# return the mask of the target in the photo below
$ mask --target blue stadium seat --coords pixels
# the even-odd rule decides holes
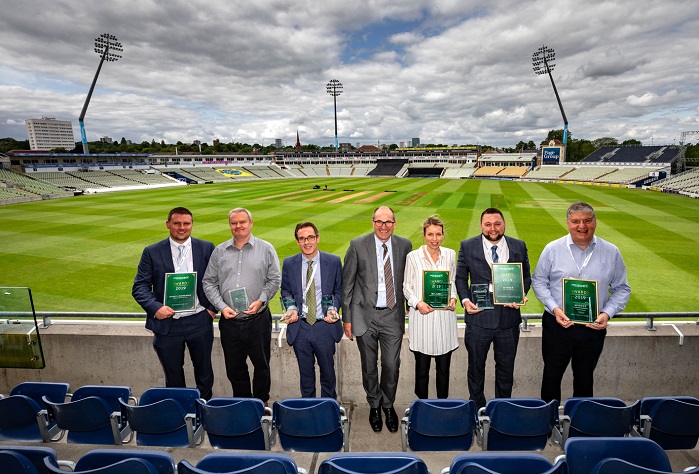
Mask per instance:
[[[80,474],[176,474],[174,460],[170,454],[163,451],[126,449],[95,449],[82,456],[75,465],[74,472]],[[65,474],[65,471],[61,470],[47,458],[44,463],[46,467],[52,474]]]
[[[0,399],[0,441],[15,441],[42,442],[57,441],[61,439],[64,433],[55,423],[48,420],[47,408],[42,397],[54,402],[64,402],[70,385],[66,383],[34,382],[23,382],[13,388],[8,397]]]
[[[451,399],[438,399],[422,400],[418,399],[412,402],[411,406],[407,409],[401,423],[402,450],[406,452],[409,448],[414,451],[466,451],[470,449],[477,424],[476,405],[473,400]]]
[[[567,439],[564,447],[565,459],[569,474],[590,474],[600,461],[610,458],[617,458],[639,466],[665,472],[671,472],[671,466],[667,455],[659,445],[651,440],[639,437],[597,437],[593,438],[583,437],[576,437]]]
[[[178,463],[177,470],[178,474],[205,474],[220,473],[243,474],[297,474],[299,470],[294,460],[288,455],[281,453],[213,453],[205,456],[197,463],[196,467],[191,465],[188,461],[183,460]]]
[[[197,406],[196,402],[200,397],[199,389],[194,388],[150,388],[143,393],[136,407],[131,405],[120,399],[122,420],[128,423],[136,434],[136,441],[138,446],[195,447],[203,441],[203,428],[197,418],[196,414]]]
[[[692,397],[650,397],[641,399],[635,421],[637,433],[656,442],[665,450],[681,449],[686,450],[693,449],[697,444],[699,437],[699,399]]]
[[[565,401],[562,409],[562,413],[559,417],[559,424],[554,434],[554,441],[564,447],[567,438],[578,437],[596,437],[627,436],[632,432],[638,401],[628,407],[621,399],[610,397],[591,397],[589,398],[570,398]]]
[[[264,406],[262,400],[249,398],[213,398],[206,402],[197,401],[202,424],[212,447],[226,449],[257,450],[270,450],[272,424],[271,409]]]
[[[601,461],[595,466],[591,472],[591,474],[672,474],[669,472],[643,467],[618,458],[609,458]],[[690,473],[699,473],[699,467],[693,467],[682,471],[683,474]]]
[[[47,472],[44,463],[44,459],[48,458],[54,465],[67,467],[71,471],[74,467],[74,463],[67,461],[59,461],[54,448],[39,446],[0,446],[0,449],[3,454],[0,457],[0,464],[3,474],[11,474],[36,473],[41,474]],[[25,460],[31,463],[32,467],[28,468]],[[20,456],[8,456],[9,452]]]
[[[449,467],[449,474],[562,474],[566,474],[566,468],[564,460],[553,464],[542,455],[533,453],[469,453],[456,456]]]
[[[119,399],[134,400],[131,396],[131,388],[123,386],[104,386],[89,385],[78,388],[73,394],[69,403],[53,403],[46,397],[42,397],[48,408],[49,420],[55,420],[60,428],[68,431],[67,439],[69,443],[94,444],[120,444],[130,441],[133,435],[131,429],[121,416]]]
[[[316,452],[332,452],[342,450],[349,451],[349,421],[343,409],[334,398],[293,398],[273,403],[273,421],[275,432],[279,437],[280,443],[283,449],[289,451]]]
[[[318,468],[317,474],[429,474],[427,466],[420,458],[413,454],[404,452],[398,453],[387,453],[343,453],[331,455],[320,464]]]
[[[484,451],[520,451],[543,450],[556,423],[559,402],[555,400],[547,403],[540,399],[530,398],[520,398],[518,399],[491,399],[484,407],[479,410],[479,424],[478,443]]]

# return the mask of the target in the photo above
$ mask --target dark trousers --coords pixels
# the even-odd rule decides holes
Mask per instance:
[[[487,402],[484,394],[485,374],[487,356],[491,343],[494,347],[495,373],[495,398],[510,398],[512,393],[514,366],[520,330],[518,325],[511,328],[502,329],[498,328],[492,329],[480,327],[467,323],[465,334],[465,344],[468,355],[468,363],[467,380],[470,398],[476,402],[478,408],[484,407]]]
[[[172,320],[170,330],[167,335],[154,334],[152,343],[164,371],[166,387],[186,387],[184,368],[185,345],[189,352],[193,366],[196,386],[200,392],[200,396],[208,401],[212,396],[212,389],[214,382],[214,374],[212,366],[211,356],[214,337],[213,326],[213,320],[208,312],[205,310],[197,314]]]
[[[594,385],[594,372],[603,348],[606,333],[606,329],[600,331],[576,324],[568,328],[564,328],[557,323],[555,317],[546,311],[542,318],[542,352],[544,367],[541,390],[541,398],[547,402],[555,399],[561,402],[561,382],[568,365],[572,359],[573,382],[573,397],[592,397]]]
[[[442,355],[434,356],[428,355],[417,351],[413,351],[415,359],[415,395],[420,399],[428,399],[429,374],[431,362],[434,358],[436,367],[436,386],[437,398],[448,398],[450,371],[450,364],[452,351]]]
[[[267,308],[253,318],[246,320],[226,319],[222,317],[219,321],[219,326],[227,377],[231,383],[234,397],[251,398],[258,398],[264,402],[268,401],[271,384],[270,363],[272,323],[271,312]],[[251,386],[247,362],[248,356],[253,365],[254,372]]]
[[[305,398],[316,398],[316,379],[315,364],[317,360],[320,373],[321,397],[326,398],[337,398],[336,389],[336,379],[334,365],[335,343],[324,321],[319,321],[312,325],[308,324],[305,320],[301,320],[298,333],[294,342],[293,347],[299,365],[301,396]]]

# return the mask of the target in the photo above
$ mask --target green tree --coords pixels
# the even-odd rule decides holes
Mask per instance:
[[[592,143],[596,148],[607,147],[611,147],[618,146],[618,140],[614,138],[608,137],[604,137],[593,140]]]
[[[621,146],[642,146],[642,142],[638,140],[634,139],[627,139],[621,143]]]

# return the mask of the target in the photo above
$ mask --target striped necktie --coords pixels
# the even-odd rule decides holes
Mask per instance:
[[[391,309],[395,307],[396,303],[395,291],[392,271],[390,258],[387,258],[388,250],[386,244],[383,244],[384,272],[384,276],[386,291],[386,301],[387,307]]]

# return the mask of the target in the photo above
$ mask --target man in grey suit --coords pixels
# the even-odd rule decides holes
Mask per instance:
[[[468,367],[467,376],[470,399],[474,400],[479,408],[485,406],[484,385],[486,360],[491,344],[494,344],[495,374],[495,398],[510,398],[512,392],[514,364],[518,343],[521,318],[520,309],[518,304],[494,305],[494,309],[481,309],[472,301],[471,284],[488,284],[492,302],[492,277],[491,268],[493,263],[522,263],[524,294],[528,292],[531,285],[530,267],[526,245],[523,241],[505,236],[505,220],[500,210],[488,207],[481,215],[480,223],[482,234],[461,242],[457,263],[456,284],[458,294],[466,311],[465,343],[468,355]]]
[[[382,431],[383,423],[381,411],[385,413],[387,429],[392,432],[398,431],[398,417],[393,406],[398,382],[401,346],[405,327],[405,299],[403,293],[403,282],[406,257],[412,249],[412,243],[407,239],[393,235],[396,220],[394,211],[385,205],[375,209],[372,217],[374,232],[354,239],[350,243],[344,259],[342,292],[344,329],[347,337],[352,341],[356,335],[361,360],[362,380],[370,408],[370,425],[375,432]],[[379,381],[378,368],[378,354],[381,347],[381,376]]]

